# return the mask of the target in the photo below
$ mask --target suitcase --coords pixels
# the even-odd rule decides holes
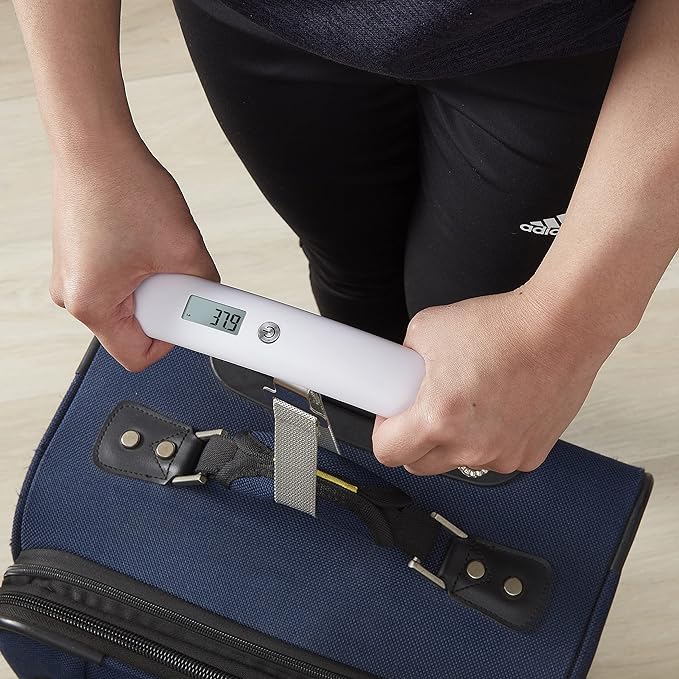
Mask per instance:
[[[590,666],[625,560],[651,490],[652,478],[642,470],[560,441],[538,471],[505,475],[463,469],[435,477],[418,477],[380,465],[370,453],[371,418],[367,413],[327,400],[321,405],[272,381],[269,377],[178,348],[141,374],[127,373],[94,341],[36,451],[19,498],[12,535],[13,559],[0,588],[0,650],[20,679],[371,679],[514,679],[584,677]],[[312,429],[319,437],[316,516],[273,502],[273,447],[308,442]],[[293,418],[286,423],[273,416],[276,404]]]

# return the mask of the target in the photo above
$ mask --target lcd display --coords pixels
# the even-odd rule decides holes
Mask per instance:
[[[182,319],[216,329],[229,334],[237,335],[241,327],[246,314],[244,310],[235,308],[210,300],[195,295],[191,295],[182,314]]]

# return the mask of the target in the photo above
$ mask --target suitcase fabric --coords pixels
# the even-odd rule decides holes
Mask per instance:
[[[261,679],[273,677],[330,679],[551,678],[586,676],[628,551],[650,491],[651,479],[642,470],[559,441],[542,468],[489,487],[443,477],[414,477],[401,469],[384,469],[367,450],[340,441],[342,457],[321,449],[318,467],[357,484],[390,485],[401,489],[428,511],[437,511],[473,535],[537,557],[551,565],[551,581],[546,607],[532,625],[518,630],[456,600],[410,568],[401,551],[376,544],[357,516],[321,498],[316,518],[274,503],[271,479],[254,477],[234,481],[229,488],[211,481],[203,486],[178,487],[110,474],[93,463],[93,451],[102,427],[118,404],[129,400],[200,431],[222,427],[231,432],[249,432],[269,447],[274,443],[271,411],[223,386],[208,358],[179,348],[140,375],[127,372],[96,344],[83,363],[33,458],[18,503],[11,545],[16,563],[8,572],[0,592],[0,649],[20,679],[150,679],[154,678]]]

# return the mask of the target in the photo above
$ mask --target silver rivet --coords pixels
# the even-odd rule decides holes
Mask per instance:
[[[156,456],[162,459],[168,459],[172,458],[175,454],[177,449],[175,443],[166,440],[158,443],[155,449]]]
[[[504,590],[507,595],[511,597],[518,597],[523,591],[523,583],[519,578],[515,577],[510,577],[505,580],[504,585]]]
[[[474,560],[468,563],[466,569],[467,575],[472,579],[477,580],[483,578],[486,572],[485,566],[482,561]]]
[[[279,338],[280,334],[280,327],[276,323],[270,322],[264,322],[258,329],[258,336],[261,341],[265,343],[273,343]]]
[[[128,430],[123,433],[120,438],[120,442],[123,447],[127,449],[132,449],[138,446],[141,441],[141,435],[138,431],[134,430]]]

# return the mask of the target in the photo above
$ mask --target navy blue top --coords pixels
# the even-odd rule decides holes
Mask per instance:
[[[518,62],[577,55],[619,46],[634,0],[195,0],[204,6],[223,3],[290,42],[327,58],[370,71],[410,79],[425,79],[463,75]]]

